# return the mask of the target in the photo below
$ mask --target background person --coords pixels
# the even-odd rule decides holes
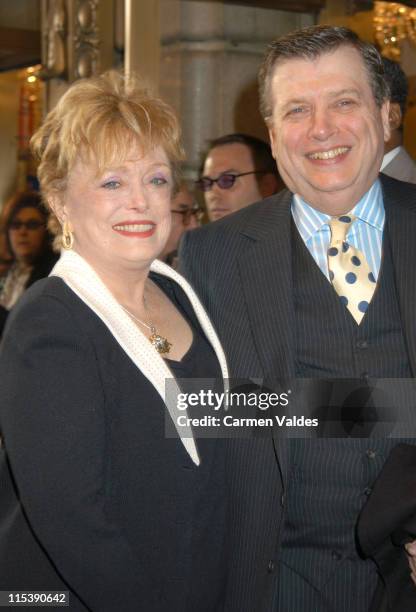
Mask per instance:
[[[200,225],[199,220],[202,211],[196,202],[185,181],[182,181],[179,189],[172,199],[171,206],[171,230],[166,244],[159,258],[175,268],[177,264],[177,251],[179,242],[184,232],[194,229]]]
[[[282,189],[284,185],[278,173],[269,145],[260,139],[249,135],[236,133],[227,135],[211,141],[210,146],[205,158],[201,177],[197,182],[197,187],[203,191],[209,220],[214,221],[243,208],[257,201],[272,195]]]
[[[52,250],[51,237],[47,229],[48,213],[42,205],[40,195],[34,192],[19,192],[5,206],[2,215],[0,226],[1,237],[0,244],[1,249],[0,258],[3,263],[0,279],[0,308],[2,312],[0,319],[0,336],[9,311],[15,304],[25,290],[37,280],[48,275],[58,257]]]
[[[265,388],[274,388],[293,379],[331,379],[332,389],[343,389],[347,378],[365,389],[373,378],[413,378],[416,373],[416,325],[415,320],[416,276],[411,273],[416,256],[416,187],[379,174],[385,142],[389,137],[389,99],[381,59],[375,48],[344,27],[317,26],[293,32],[274,41],[269,47],[259,76],[261,109],[269,130],[273,152],[288,190],[183,237],[183,270],[195,284],[218,330],[229,359],[231,377],[263,379]],[[388,455],[398,441],[391,438],[302,439],[283,440],[277,428],[264,440],[235,440],[227,463],[231,479],[230,511],[233,517],[229,532],[231,554],[226,609],[233,612],[368,612],[379,579],[378,568],[372,559],[364,560],[356,540],[356,522]]]
[[[381,168],[381,172],[396,179],[412,183],[416,183],[416,163],[407,152],[403,145],[403,122],[406,111],[408,92],[408,82],[406,76],[399,63],[383,57],[382,59],[385,73],[385,77],[390,89],[390,103],[389,118],[391,134],[389,139],[385,144],[385,153]]]
[[[183,431],[185,437],[167,437],[164,426],[175,418],[175,407],[165,401],[165,384],[168,378],[177,391],[175,376],[219,378],[227,373],[224,355],[212,325],[187,282],[169,267],[157,260],[170,233],[170,204],[182,156],[177,119],[169,107],[143,90],[139,84],[112,73],[98,78],[79,80],[69,88],[32,139],[34,150],[40,160],[39,177],[44,198],[62,225],[64,253],[50,276],[34,285],[14,309],[0,352],[0,424],[7,454],[0,465],[2,500],[0,519],[0,590],[69,590],[71,610],[173,612],[220,611],[224,586],[223,550],[225,505],[224,458],[216,440],[195,440],[191,430]]]

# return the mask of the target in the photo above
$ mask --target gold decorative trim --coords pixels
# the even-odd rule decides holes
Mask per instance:
[[[92,76],[100,71],[100,40],[97,14],[98,10],[99,0],[42,0],[42,66],[41,77],[45,79],[58,78],[71,82],[79,78]]]
[[[416,8],[412,8],[399,3],[393,2],[375,1],[374,18],[375,38],[384,56],[399,62],[401,55],[401,44],[404,39],[408,39],[414,44],[416,44]]]

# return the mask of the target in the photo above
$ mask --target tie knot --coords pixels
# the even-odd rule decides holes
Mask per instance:
[[[352,224],[355,220],[355,217],[351,215],[341,215],[343,216],[335,217],[331,218],[328,223],[331,230],[331,243],[337,241],[341,242],[345,241],[348,232]]]

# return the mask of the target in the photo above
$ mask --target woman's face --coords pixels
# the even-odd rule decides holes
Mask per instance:
[[[108,168],[99,176],[94,163],[78,159],[68,177],[67,188],[63,196],[63,209],[64,217],[69,223],[74,235],[74,249],[90,263],[97,271],[105,272],[148,268],[153,260],[160,254],[168,238],[170,230],[170,201],[172,186],[172,174],[168,159],[163,149],[159,147],[145,154],[140,151],[138,147],[134,147],[124,162],[118,167]]]
[[[9,226],[8,235],[12,252],[16,260],[28,263],[35,261],[41,254],[45,246],[46,238],[46,222],[44,217],[40,211],[34,207],[26,207],[19,210],[12,219]]]

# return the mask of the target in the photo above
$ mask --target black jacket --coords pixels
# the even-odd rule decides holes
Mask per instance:
[[[196,612],[216,612],[222,609],[224,516],[225,508],[223,457],[215,440],[202,440],[199,446],[201,466],[194,465],[179,439],[165,437],[165,406],[153,386],[131,361],[99,318],[59,278],[51,277],[41,281],[28,290],[12,311],[0,352],[0,424],[11,470],[3,453],[0,488],[8,494],[0,496],[0,590],[33,590],[70,589],[71,610],[91,610],[95,612]],[[10,478],[15,481],[21,502],[20,507]],[[186,300],[177,287],[178,300]]]
[[[358,537],[364,553],[376,562],[384,583],[384,588],[378,587],[370,612],[414,612],[416,608],[416,587],[411,579],[408,558],[404,547],[405,543],[416,539],[416,447],[408,444],[399,444],[392,451],[377,479],[371,495],[361,514],[358,524]]]
[[[48,250],[36,263],[25,285],[25,289],[29,288],[36,281],[49,275],[49,274],[59,257],[59,255],[53,252]],[[2,335],[9,312],[8,310],[1,306],[0,307],[0,340]],[[0,286],[1,284],[1,278],[0,280]]]

